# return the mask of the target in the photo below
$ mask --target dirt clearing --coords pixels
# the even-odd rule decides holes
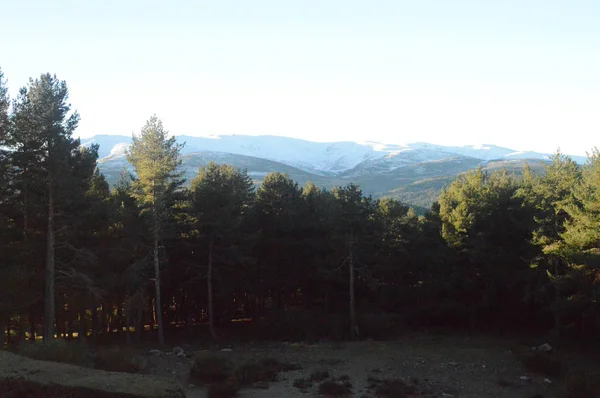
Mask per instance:
[[[175,377],[185,386],[189,397],[208,397],[207,383],[189,379],[194,355],[216,355],[232,363],[232,369],[245,363],[267,359],[297,365],[297,369],[281,371],[276,378],[240,388],[238,396],[251,398],[268,397],[344,396],[361,397],[557,397],[565,397],[562,378],[554,378],[526,370],[515,351],[516,343],[488,338],[470,338],[447,336],[411,336],[392,341],[370,341],[335,343],[265,343],[224,345],[210,350],[195,350],[191,348],[185,359],[170,355],[152,355],[145,372],[164,377]],[[519,349],[531,349],[521,345]]]

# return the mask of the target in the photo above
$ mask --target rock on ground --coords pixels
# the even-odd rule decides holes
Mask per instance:
[[[9,398],[25,396],[42,396],[50,398],[84,396],[88,398],[176,398],[185,397],[181,387],[173,381],[145,375],[111,372],[85,368],[72,365],[31,359],[5,351],[0,351],[0,389],[3,398]]]

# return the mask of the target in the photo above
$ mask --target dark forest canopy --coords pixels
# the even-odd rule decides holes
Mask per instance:
[[[189,186],[176,171],[180,149],[154,115],[136,136],[128,157],[136,170],[136,177],[125,172],[112,190],[97,168],[98,147],[83,148],[72,135],[80,117],[69,108],[67,83],[47,74],[26,83],[10,106],[5,80],[0,74],[0,149],[0,172],[0,325],[8,338],[80,334],[97,337],[111,331],[128,340],[144,338],[144,326],[157,327],[160,342],[179,329],[207,323],[213,338],[231,328],[232,320],[249,320],[255,338],[349,338],[380,337],[383,323],[386,334],[400,325],[487,328],[502,331],[528,331],[566,337],[588,337],[600,332],[600,204],[600,152],[593,150],[583,168],[558,152],[543,174],[475,170],[460,176],[447,187],[427,214],[420,216],[398,200],[366,197],[354,183],[327,191],[310,183],[302,187],[282,173],[270,173],[257,190],[244,170],[213,163],[200,168]]]

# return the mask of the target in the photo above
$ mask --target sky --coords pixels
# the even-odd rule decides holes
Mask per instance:
[[[566,154],[583,155],[600,142],[600,1],[561,0],[371,0],[231,0],[195,1],[111,0],[95,1],[65,0],[0,0],[0,64],[13,95],[31,78],[50,71],[68,83],[71,105],[82,115],[77,134],[83,138],[99,134],[131,134],[139,131],[149,116],[156,114],[172,134],[202,135],[219,134],[272,134],[318,141],[376,141],[399,144],[419,141],[445,145],[494,144],[518,150],[554,151],[560,147]]]

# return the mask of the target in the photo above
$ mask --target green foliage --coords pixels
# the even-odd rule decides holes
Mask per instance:
[[[193,214],[196,218],[196,225],[203,230],[204,234],[219,237],[225,236],[240,228],[244,215],[251,205],[253,198],[253,184],[246,172],[235,168],[229,165],[219,165],[212,162],[206,166],[200,168],[196,177],[192,180],[190,190]]]
[[[524,322],[528,315],[524,312],[517,314],[512,311],[524,301],[535,276],[529,265],[529,259],[536,255],[536,249],[531,243],[531,237],[534,226],[534,213],[519,194],[521,179],[506,172],[494,172],[489,174],[481,168],[456,179],[441,195],[439,205],[439,214],[441,222],[441,232],[448,245],[455,250],[458,256],[452,272],[463,296],[458,299],[468,303],[469,317],[472,327],[481,314],[493,309],[497,313],[505,314],[500,318],[515,317],[514,321]]]
[[[132,144],[127,154],[127,160],[135,167],[136,177],[134,184],[137,198],[141,203],[151,205],[161,210],[168,208],[167,195],[180,185],[179,174],[175,171],[181,163],[180,157],[181,145],[176,143],[175,137],[168,137],[168,133],[164,128],[162,122],[154,115],[144,125],[139,136],[134,135]]]
[[[240,331],[255,339],[298,340],[344,339],[358,332],[360,338],[382,339],[394,336],[404,325],[494,328],[501,332],[524,329],[544,333],[552,329],[571,336],[595,336],[600,328],[600,152],[593,150],[583,168],[558,151],[546,168],[534,163],[521,173],[514,162],[494,162],[453,179],[465,166],[449,160],[447,174],[440,176],[431,164],[420,178],[415,168],[390,171],[386,178],[413,183],[418,179],[434,200],[440,187],[447,186],[429,211],[417,211],[394,199],[372,199],[355,183],[329,190],[321,186],[327,179],[285,168],[296,174],[268,173],[257,190],[247,171],[228,165],[202,164],[188,189],[182,186],[181,149],[154,115],[134,138],[127,156],[136,173],[124,173],[112,191],[97,168],[98,146],[83,148],[72,136],[80,117],[70,108],[66,83],[47,73],[21,89],[10,108],[4,78],[0,75],[0,253],[0,327],[10,329],[14,345],[27,332],[40,333],[42,323],[48,335],[55,326],[62,335],[91,332],[94,340],[122,335],[124,326],[135,326],[136,336],[143,341],[146,326],[165,325],[167,337],[202,331],[211,314],[224,335]],[[266,372],[264,364],[247,364],[234,378],[235,368],[208,362],[195,366],[201,377],[223,379],[213,387],[236,391],[250,380],[270,378],[275,370]],[[380,182],[356,178],[367,193]],[[408,185],[396,194],[410,197],[419,187]],[[44,314],[44,304],[56,303],[56,316]],[[551,363],[545,358],[532,358],[532,368]],[[55,283],[56,292],[43,295],[44,287]],[[297,185],[314,177],[315,184]],[[210,375],[209,367],[222,373]],[[264,163],[265,171],[275,166]]]
[[[8,89],[4,75],[0,68],[0,145],[4,144],[8,132],[9,124],[9,117],[8,110],[10,105],[10,101],[8,93]]]

